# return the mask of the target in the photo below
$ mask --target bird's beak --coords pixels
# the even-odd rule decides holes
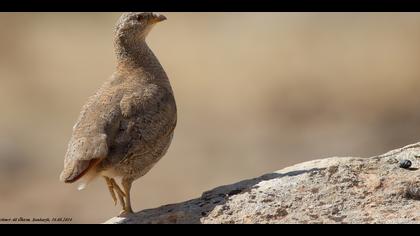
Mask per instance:
[[[157,23],[163,21],[167,19],[164,15],[158,14],[153,14],[153,18],[151,19],[151,23]]]

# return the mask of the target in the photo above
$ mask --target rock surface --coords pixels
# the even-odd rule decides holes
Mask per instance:
[[[115,217],[104,223],[122,224],[143,223],[291,223],[420,223],[420,166],[420,142],[400,149],[394,150],[382,155],[369,158],[341,157],[335,157],[301,163],[257,178],[246,180],[233,184],[219,187],[206,192],[199,198],[180,203],[162,206],[158,208],[144,210],[125,218]],[[399,160],[407,159],[412,162],[412,167],[408,169],[399,168]]]

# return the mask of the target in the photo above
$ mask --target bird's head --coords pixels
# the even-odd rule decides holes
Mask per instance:
[[[123,37],[131,40],[136,39],[144,40],[150,31],[156,23],[166,20],[166,17],[162,15],[153,13],[145,13],[131,12],[129,13],[124,13],[119,19],[117,23],[115,33],[117,38]]]

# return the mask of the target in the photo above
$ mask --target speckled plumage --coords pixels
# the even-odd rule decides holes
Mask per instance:
[[[120,17],[115,30],[114,44],[117,58],[117,67],[116,71],[85,104],[73,129],[73,133],[68,145],[63,172],[61,174],[60,179],[65,182],[73,182],[79,179],[85,185],[97,176],[103,175],[109,183],[107,178],[121,178],[123,186],[129,188],[124,194],[129,195],[129,190],[132,182],[147,173],[166,152],[171,142],[177,119],[177,111],[172,89],[167,76],[160,63],[146,43],[145,38],[154,24],[167,18],[149,13],[125,13]],[[131,211],[131,205],[126,210],[123,204],[124,210]]]

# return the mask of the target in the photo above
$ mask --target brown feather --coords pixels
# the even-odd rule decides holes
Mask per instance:
[[[90,160],[88,166],[79,174],[72,178],[70,176],[66,179],[63,181],[66,183],[73,183],[80,179],[82,177],[90,170],[100,163],[103,159],[96,158],[98,159],[94,159]]]

